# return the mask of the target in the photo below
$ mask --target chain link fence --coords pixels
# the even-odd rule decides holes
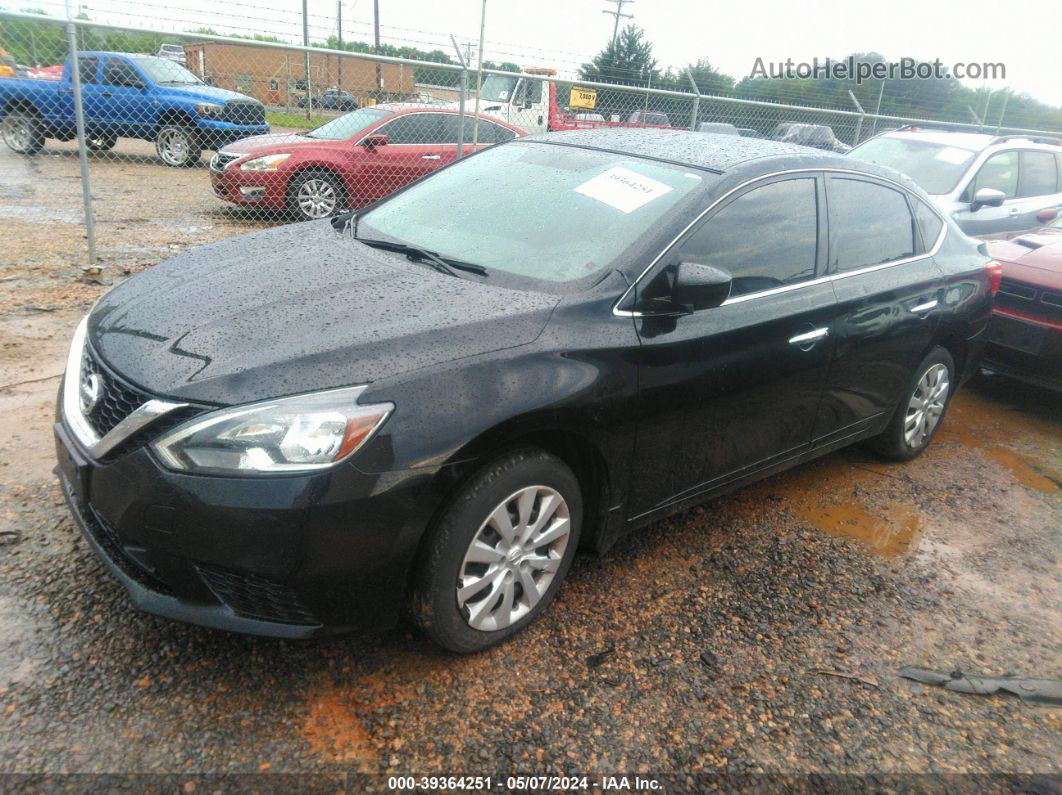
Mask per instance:
[[[882,131],[911,123],[973,132],[1044,133],[1040,131],[868,114],[854,102],[851,109],[814,108],[699,94],[693,81],[687,93],[561,79],[550,69],[476,72],[454,41],[457,65],[203,34],[184,34],[0,11],[5,55],[0,67],[0,213],[11,233],[3,258],[12,265],[49,261],[153,262],[176,249],[272,224],[319,218],[376,201],[416,179],[475,151],[531,133],[593,128],[682,129],[779,139],[841,152]]]

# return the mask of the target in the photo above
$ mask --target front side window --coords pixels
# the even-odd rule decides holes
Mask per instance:
[[[972,194],[976,195],[977,191],[984,188],[989,188],[1001,191],[1008,198],[1014,198],[1017,194],[1019,156],[1017,151],[1010,151],[993,155],[983,164],[974,180]]]
[[[140,76],[132,66],[124,60],[119,58],[107,58],[104,63],[103,78],[103,83],[110,86],[129,87],[140,85],[143,81]]]
[[[434,251],[443,256],[482,265],[489,269],[488,283],[564,292],[599,277],[610,267],[620,267],[621,256],[636,243],[660,234],[660,226],[685,202],[693,202],[700,189],[718,176],[712,173],[616,153],[518,140],[503,146],[490,147],[440,171],[393,196],[357,218],[358,238],[391,240]],[[623,266],[636,267],[641,261]]]
[[[677,255],[670,258],[676,262],[689,261],[712,265],[728,271],[733,278],[731,296],[753,293],[798,283],[815,277],[818,241],[818,204],[815,178],[800,178],[775,182],[748,191],[725,206],[708,219],[679,246]]]
[[[1024,151],[1020,153],[1021,163],[1017,193],[1017,197],[1032,197],[1049,195],[1057,192],[1058,176],[1056,170],[1055,155],[1049,152],[1033,151]]]
[[[454,135],[450,136],[443,128],[443,114],[429,113],[415,113],[407,115],[400,116],[384,125],[378,130],[379,134],[388,135],[388,144],[393,145],[423,145],[447,143],[456,143],[456,126],[453,131]],[[446,138],[452,138],[452,140],[442,140]]]
[[[829,251],[832,269],[836,272],[844,272],[907,258],[915,254],[913,219],[905,195],[900,191],[877,183],[845,178],[830,178],[828,190],[830,242]]]

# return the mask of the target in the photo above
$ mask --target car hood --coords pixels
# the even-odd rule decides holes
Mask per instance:
[[[337,142],[324,139],[309,138],[305,136],[292,133],[277,133],[248,137],[226,145],[220,150],[226,153],[238,154],[263,153],[275,151],[288,150],[295,146],[313,145],[319,147]],[[347,148],[351,148],[348,143]]]
[[[439,273],[396,254],[373,249],[335,232],[328,220],[284,226],[199,247],[138,275],[106,294],[91,313],[88,336],[94,349],[112,369],[150,394],[190,401],[231,404],[381,380],[409,371],[529,343],[540,334],[558,297],[508,289]]]
[[[1062,235],[1052,230],[1021,234],[1010,240],[987,240],[987,249],[990,256],[1002,263],[1005,276],[1051,289],[1062,289]]]
[[[234,100],[238,100],[257,103],[258,101],[251,97],[234,91],[202,84],[194,85],[159,85],[161,90],[176,92],[187,98],[222,104]]]

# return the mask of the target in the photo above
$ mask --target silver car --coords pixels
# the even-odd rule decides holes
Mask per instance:
[[[1039,227],[1057,217],[1062,208],[1062,139],[1014,135],[998,136],[987,134],[964,133],[907,127],[879,135],[854,148],[848,156],[890,167],[905,173],[929,193],[942,211],[950,215],[969,236],[998,237]]]

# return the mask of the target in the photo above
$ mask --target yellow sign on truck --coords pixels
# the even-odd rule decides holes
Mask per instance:
[[[576,86],[572,86],[569,99],[569,107],[573,109],[577,108],[582,109],[595,109],[597,95],[594,89],[583,88]]]

